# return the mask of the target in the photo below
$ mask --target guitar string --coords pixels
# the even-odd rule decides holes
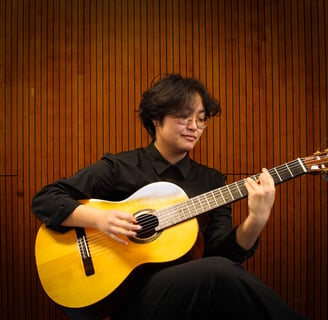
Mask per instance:
[[[160,209],[155,212],[162,225],[169,226],[195,216],[194,212],[198,213],[199,211],[205,212],[223,204],[226,202],[230,202],[240,197],[236,192],[237,188],[239,193],[241,193],[241,197],[243,197],[247,195],[247,189],[244,187],[245,179],[209,192],[203,195],[194,197],[176,205],[166,208]],[[279,166],[270,170],[272,175],[278,177],[277,171],[284,179],[293,177],[291,174],[291,169],[293,172],[295,168],[300,168],[299,160],[294,160],[293,162]],[[153,221],[153,218],[148,218],[146,214],[143,226],[143,233],[148,232],[156,227]],[[218,202],[215,197],[220,198],[219,195],[213,196],[213,194],[218,193],[219,191],[222,195],[222,198],[228,199],[228,201],[222,202]],[[256,175],[250,177],[255,180],[258,180],[259,174]],[[200,205],[198,206],[193,202],[198,199]],[[209,195],[212,195],[213,199],[209,201]],[[195,206],[194,211],[191,207],[190,203]],[[236,191],[232,190],[232,186],[236,188]],[[205,201],[200,199],[204,197]]]
[[[156,216],[160,224],[165,226],[163,228],[186,220],[204,212],[241,198],[247,196],[247,188],[244,186],[246,178],[241,180],[194,197],[186,200],[181,203],[165,208],[160,209],[150,214]],[[303,173],[305,173],[298,159],[283,164],[269,170],[275,181],[275,182],[279,183],[294,177],[294,175],[298,176]],[[153,217],[148,214],[139,217],[139,223],[143,225],[143,229],[137,233],[141,236],[155,229],[157,224]],[[300,158],[307,167],[311,163],[315,163],[315,160],[304,158]],[[260,173],[249,177],[255,180],[259,179]],[[101,239],[102,237],[91,239],[94,243],[94,240]],[[298,170],[293,174],[296,168]],[[199,204],[195,204],[196,200]],[[232,190],[233,187],[236,190]]]
[[[199,200],[201,212],[205,212],[212,209],[225,203],[229,203],[247,195],[247,191],[244,185],[246,179],[227,185],[204,194],[204,195],[194,197],[188,200],[184,203],[177,210],[184,213],[182,214],[185,215],[185,210],[190,211],[190,206],[186,203],[191,202],[194,206],[193,202],[195,199]],[[269,170],[269,171],[275,178],[280,180],[276,182],[281,182],[281,176],[284,180],[288,178],[292,178],[293,176],[290,171],[296,171],[293,169],[301,167],[297,159],[292,162]],[[176,208],[171,208],[174,210],[168,209],[159,210],[158,215],[163,221],[170,225],[170,214],[173,213],[176,215]],[[208,209],[208,195],[212,195],[219,192],[220,192],[222,197],[220,197],[229,200],[222,202],[215,200],[214,206]],[[257,180],[260,174],[249,177]],[[190,218],[194,217],[194,213],[190,213]],[[206,202],[202,202],[201,198],[205,198]],[[186,220],[182,216],[181,221]],[[192,212],[199,211],[197,210],[192,210]],[[301,173],[305,173],[303,169]],[[279,174],[275,172],[279,170]],[[219,199],[220,195],[216,195]],[[232,190],[233,187],[236,190]],[[205,209],[201,208],[205,206]]]
[[[166,208],[160,209],[153,213],[158,218],[159,222],[163,227],[170,226],[186,220],[195,216],[194,212],[198,213],[198,209],[190,207],[195,205],[194,204],[195,199],[200,199],[200,196],[197,196],[193,198],[188,199],[183,202],[173,206]],[[229,201],[219,202],[216,200],[214,201],[214,205],[206,209],[200,211],[205,212],[226,203],[229,203],[235,200],[232,193],[231,188],[232,185],[237,186],[238,184],[239,190],[243,190],[243,197],[247,195],[247,191],[244,185],[246,179],[244,179],[231,185],[224,186],[206,193],[201,196],[208,199],[208,195],[211,194],[212,195],[219,192],[222,194],[222,198],[227,199]],[[290,175],[290,171],[300,167],[298,160],[294,160],[293,162],[289,164],[289,169],[285,168],[287,164],[272,169],[268,171],[274,176],[278,176],[276,171],[280,170],[279,171],[281,176],[285,176],[288,172],[288,178],[293,177]],[[137,234],[142,235],[152,230],[157,226],[157,222],[155,223],[153,218],[147,214],[140,219],[140,223],[144,228]],[[258,180],[259,174],[251,176],[254,180]],[[219,195],[215,195],[219,199]],[[200,200],[200,204],[202,207],[202,203]]]
[[[100,233],[96,236],[90,236],[90,238],[88,241],[89,250],[92,252],[92,256],[103,254],[106,250],[107,252],[109,247],[107,245],[110,238],[104,233],[98,232]],[[120,249],[120,254],[124,253],[125,248],[124,244]],[[106,244],[106,246],[103,246],[103,244]]]
[[[166,227],[186,220],[185,212],[187,211],[188,214],[187,218],[191,218],[195,216],[194,211],[196,214],[205,212],[222,205],[225,203],[220,202],[218,203],[217,197],[219,200],[220,195],[213,196],[213,200],[209,199],[208,195],[212,195],[219,192],[221,193],[221,198],[228,199],[227,203],[229,203],[239,199],[242,197],[247,196],[247,190],[244,184],[246,179],[242,180],[209,192],[199,196],[189,199],[182,203],[175,206],[158,210],[157,215],[162,221],[163,229]],[[308,168],[310,164],[315,164],[319,161],[321,157],[314,159],[303,158],[296,159],[288,163],[283,164],[269,170],[270,174],[273,176],[276,183],[280,183],[292,178],[296,177],[306,172],[303,168],[299,160],[301,160]],[[260,174],[257,174],[250,177],[256,180],[259,178]],[[198,200],[200,206],[195,205],[194,200]],[[208,200],[214,202],[213,207]],[[175,220],[170,216],[174,214]],[[196,210],[191,210],[194,205]],[[188,203],[192,203],[191,207]],[[236,190],[232,190],[233,187]],[[205,198],[202,201],[201,198]],[[180,214],[176,215],[180,212]]]

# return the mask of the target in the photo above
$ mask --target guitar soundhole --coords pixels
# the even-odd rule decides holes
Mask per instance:
[[[137,231],[137,235],[134,237],[130,237],[130,240],[135,241],[133,242],[146,243],[152,241],[159,237],[160,233],[155,230],[155,229],[158,225],[158,221],[157,217],[153,214],[152,215],[152,210],[143,210],[136,213],[135,212],[135,217],[138,223],[142,228],[141,230]]]

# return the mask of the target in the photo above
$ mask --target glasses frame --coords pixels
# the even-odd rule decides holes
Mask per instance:
[[[194,119],[196,123],[196,127],[199,129],[205,129],[208,125],[210,119],[209,117],[201,118],[196,117],[198,116],[194,116],[192,117],[185,118],[177,117],[177,119],[179,124],[186,126],[186,127],[190,125],[190,123],[194,121]],[[200,123],[200,121],[203,121],[203,124]]]

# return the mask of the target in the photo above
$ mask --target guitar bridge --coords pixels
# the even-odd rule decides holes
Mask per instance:
[[[79,250],[82,260],[86,276],[90,276],[94,274],[95,274],[95,272],[92,260],[89,249],[88,242],[85,232],[86,231],[82,228],[75,228]]]

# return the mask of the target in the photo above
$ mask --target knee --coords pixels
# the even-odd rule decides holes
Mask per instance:
[[[221,286],[224,283],[229,283],[229,285],[238,282],[238,278],[239,280],[245,272],[244,268],[240,264],[223,257],[205,257],[203,262],[202,275],[208,278]]]

